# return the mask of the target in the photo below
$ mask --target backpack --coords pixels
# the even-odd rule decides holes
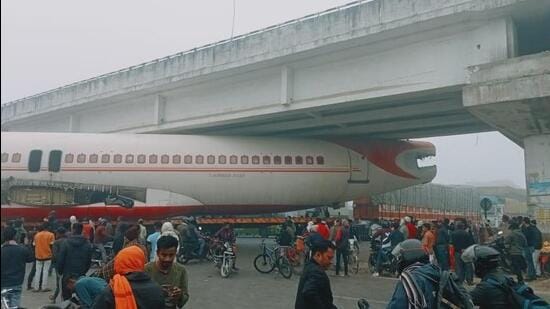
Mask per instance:
[[[534,293],[532,289],[524,283],[516,282],[511,278],[507,277],[505,282],[501,282],[493,278],[489,278],[486,282],[504,291],[508,296],[509,302],[513,307],[510,308],[517,309],[550,309],[550,305],[545,301],[536,295]]]
[[[435,308],[440,309],[473,309],[474,307],[473,303],[469,294],[464,287],[456,283],[456,276],[448,271],[440,271],[439,282],[436,282],[431,278],[419,271],[415,274],[422,276],[431,282],[434,286],[438,286],[435,298]],[[410,286],[405,288],[405,291],[408,291],[407,296],[410,303],[412,295],[418,299],[413,302],[421,306],[414,308],[431,308],[430,304],[427,304],[411,272],[415,268],[413,267],[403,271],[401,275],[404,286]]]

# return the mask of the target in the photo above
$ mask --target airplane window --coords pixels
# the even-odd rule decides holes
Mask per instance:
[[[19,163],[21,159],[21,154],[19,153],[14,153],[12,156],[12,163]]]
[[[141,154],[137,156],[137,163],[140,164],[144,164],[146,161],[146,156],[143,154]]]
[[[278,165],[282,164],[282,160],[281,156],[275,156],[273,159],[273,163],[277,165]]]
[[[98,155],[96,154],[91,154],[89,157],[89,163],[97,163],[98,161]]]
[[[211,155],[210,155],[208,156],[207,157],[207,163],[210,164],[215,164],[215,156]]]
[[[271,157],[269,156],[263,156],[263,164],[271,164]]]
[[[73,163],[74,159],[74,155],[69,153],[70,154],[66,154],[65,157],[65,163]]]
[[[184,163],[187,164],[192,164],[192,156],[190,155],[185,155],[184,158]]]
[[[161,158],[161,163],[164,164],[168,164],[169,162],[169,156],[167,155],[162,155]]]
[[[245,155],[244,155],[242,156],[241,157],[241,164],[248,164],[249,162],[249,157]]]
[[[195,158],[196,165],[197,164],[203,164],[204,162],[204,157],[201,155],[197,155]]]
[[[311,156],[306,156],[306,164],[311,165],[314,163],[313,157]]]
[[[109,163],[110,161],[110,155],[108,154],[103,154],[101,157],[101,163]]]
[[[29,172],[38,172],[40,171],[42,155],[42,151],[40,150],[33,150],[30,152],[28,168]],[[13,161],[13,156],[12,158],[12,163]],[[16,155],[15,153],[14,156]]]
[[[238,157],[236,155],[232,155],[231,157],[230,155],[230,164],[238,164]]]
[[[149,156],[149,163],[152,164],[156,164],[158,161],[158,156],[154,154],[150,155]]]
[[[225,155],[220,155],[218,158],[218,164],[226,164],[226,160],[227,160]]]
[[[113,158],[113,162],[117,164],[123,163],[122,162],[122,155],[120,154],[115,154]]]
[[[292,163],[292,157],[290,156],[285,156],[284,159],[284,164],[289,165],[293,164]]]
[[[62,153],[60,150],[52,150],[50,152],[48,164],[48,171],[53,172],[59,172],[61,163]],[[97,156],[96,154],[96,158],[97,160]]]
[[[134,155],[130,154],[127,154],[125,158],[125,162],[129,164],[132,164],[134,161]]]
[[[2,153],[1,158],[1,162],[4,163],[8,161],[9,155],[8,153]]]
[[[251,158],[252,164],[259,164],[260,162],[260,157],[258,156],[252,156],[252,160]]]
[[[304,164],[303,163],[303,157],[301,156],[296,156],[295,159],[295,164],[300,165]]]
[[[85,163],[86,161],[86,155],[84,154],[79,154],[77,157],[77,163]]]
[[[179,155],[173,155],[172,158],[172,163],[175,164],[180,164],[181,162],[181,156]]]
[[[324,165],[324,157],[322,156],[317,156],[316,159],[318,165]]]

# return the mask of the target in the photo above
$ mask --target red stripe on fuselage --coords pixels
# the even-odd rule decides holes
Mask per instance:
[[[102,217],[106,217],[115,218],[119,216],[135,219],[141,218],[146,219],[164,219],[175,216],[200,215],[237,215],[284,212],[310,208],[315,206],[311,205],[306,206],[300,205],[195,205],[191,206],[181,205],[137,205],[130,209],[128,209],[115,205],[100,205],[96,204],[90,205],[68,206],[28,206],[14,204],[10,205],[1,205],[1,211],[2,221],[6,220],[24,217],[27,222],[40,222],[54,209],[58,218],[68,218],[73,215],[79,218],[87,217],[95,219]]]

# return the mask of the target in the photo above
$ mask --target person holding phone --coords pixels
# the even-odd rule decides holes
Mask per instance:
[[[147,272],[153,281],[161,285],[165,299],[165,308],[169,309],[176,308],[181,308],[186,304],[189,299],[188,282],[188,277],[187,272],[184,266],[178,263],[174,263],[177,253],[178,241],[175,237],[168,235],[164,235],[159,238],[157,242],[157,260],[149,262],[145,267],[145,272]]]

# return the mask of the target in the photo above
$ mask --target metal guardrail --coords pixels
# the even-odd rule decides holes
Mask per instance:
[[[240,40],[269,31],[323,16],[332,13],[337,12],[357,6],[363,3],[373,1],[371,0],[359,0],[320,12],[308,15],[295,19],[250,32],[216,42],[211,43],[174,54],[125,68],[73,83],[46,91],[19,99],[5,103],[2,107],[7,107],[18,103],[27,100],[55,92],[64,89],[84,84],[122,73],[127,72],[169,60],[178,57],[190,54],[234,41]]]

